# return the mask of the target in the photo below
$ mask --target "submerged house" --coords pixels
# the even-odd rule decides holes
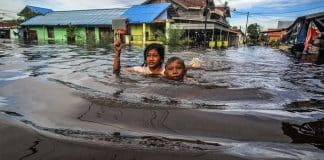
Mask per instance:
[[[317,13],[303,16],[297,18],[294,22],[288,29],[287,34],[283,37],[283,41],[287,43],[290,47],[291,52],[295,54],[299,57],[301,57],[301,55],[308,55],[308,57],[311,57],[314,61],[319,60],[324,61],[324,26],[324,12],[319,12],[321,13]]]
[[[163,34],[163,36],[167,36],[169,35],[165,35],[167,30],[170,26],[169,16],[168,11],[171,5],[170,3],[162,3],[160,4],[135,5],[125,11],[126,12],[122,14],[122,17],[127,19],[128,30],[126,34],[130,36],[131,36],[131,43],[137,43],[135,44],[158,42]]]
[[[168,9],[167,13],[168,15],[168,20],[170,23],[170,28],[175,29],[181,29],[185,30],[187,38],[196,42],[203,42],[205,37],[204,36],[206,31],[207,41],[212,41],[214,43],[210,43],[212,48],[215,45],[215,41],[219,41],[216,44],[219,47],[224,46],[228,46],[229,37],[238,34],[231,31],[230,26],[227,22],[227,18],[231,17],[230,10],[226,2],[224,5],[216,6],[214,1],[198,0],[147,0],[142,4],[153,4],[170,3],[171,5]]]
[[[207,5],[204,0],[151,0],[139,5],[135,5],[129,8],[103,9],[64,11],[55,11],[42,15],[37,16],[30,19],[21,24],[21,25],[27,33],[26,37],[31,40],[36,40],[45,42],[49,41],[62,42],[70,42],[83,43],[87,41],[98,43],[102,42],[107,37],[121,33],[123,38],[128,42],[135,44],[143,44],[155,42],[160,42],[163,38],[167,39],[171,36],[168,31],[171,29],[180,29],[186,32],[185,37],[189,40],[196,42],[203,42],[205,33],[207,36],[207,41],[212,41],[214,46],[228,46],[230,37],[234,37],[238,33],[230,30],[230,26],[225,19],[230,17],[230,10],[226,5],[216,6],[211,0]],[[123,19],[125,22],[125,29],[121,32],[114,30],[113,21]]]
[[[89,42],[98,43],[111,41],[112,37],[114,36],[114,32],[112,28],[112,21],[116,19],[126,19],[127,23],[127,30],[123,33],[125,37],[128,37],[132,43],[139,43],[154,42],[158,41],[157,31],[164,33],[167,26],[166,23],[168,17],[166,11],[170,4],[166,3],[164,4],[140,5],[133,6],[130,8],[98,9],[86,10],[62,11],[57,11],[51,12],[45,15],[40,15],[32,18],[22,23],[21,26],[27,33],[25,38],[45,43],[49,41],[59,43],[81,43]]]
[[[112,30],[111,27],[112,19],[118,18],[124,13],[126,9],[94,9],[92,10],[85,10],[63,11],[57,11],[51,12],[47,14],[34,17],[22,23],[21,25],[28,33],[26,38],[30,40],[37,40],[43,42],[52,41],[60,43],[84,43],[85,41],[98,42],[109,38],[109,34]]]

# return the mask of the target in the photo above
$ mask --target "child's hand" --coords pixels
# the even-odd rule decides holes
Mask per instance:
[[[190,61],[189,66],[193,69],[198,69],[202,67],[202,61],[198,58],[194,58]]]
[[[117,38],[114,43],[114,47],[116,51],[121,51],[122,47],[120,38]]]

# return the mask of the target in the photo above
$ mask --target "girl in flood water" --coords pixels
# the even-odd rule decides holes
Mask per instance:
[[[126,71],[132,72],[136,72],[147,75],[164,75],[164,68],[163,66],[165,50],[164,52],[164,46],[160,44],[156,44],[154,43],[149,45],[148,45],[144,51],[144,62],[142,66],[128,67],[125,68]],[[114,43],[115,51],[116,51],[114,59],[113,68],[113,72],[117,74],[120,72],[120,67],[121,69],[120,62],[120,57],[122,48],[120,39],[116,39]]]

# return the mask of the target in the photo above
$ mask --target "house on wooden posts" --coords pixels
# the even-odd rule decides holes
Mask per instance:
[[[196,42],[204,42],[205,34],[205,27],[206,29],[207,41],[212,41],[214,43],[210,43],[212,48],[215,45],[215,41],[219,41],[216,44],[219,47],[223,46],[227,47],[229,38],[233,34],[237,34],[230,31],[230,25],[228,24],[226,19],[231,16],[229,7],[225,3],[224,5],[216,6],[212,0],[157,0],[147,0],[142,4],[152,4],[167,3],[171,3],[171,7],[169,7],[167,13],[169,18],[170,26],[169,28],[174,29],[180,29],[185,30],[185,37]]]
[[[57,11],[51,12],[41,16],[36,16],[22,23],[21,26],[26,33],[24,38],[31,40],[36,40],[41,43],[53,42],[60,43],[73,43],[82,44],[86,42],[95,43],[105,42],[110,41],[111,44],[113,34],[112,33],[112,19],[120,18],[123,13],[127,10],[118,8],[116,9],[100,9],[84,10],[62,11]]]
[[[287,34],[283,37],[283,41],[284,41],[289,44],[291,52],[299,57],[307,57],[311,59],[313,61],[324,63],[324,12],[319,12],[321,13],[317,13],[303,16],[297,18],[294,22],[288,29]]]

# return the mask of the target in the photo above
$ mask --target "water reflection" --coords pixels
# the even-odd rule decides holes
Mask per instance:
[[[324,109],[324,100],[314,99],[309,99],[311,100],[301,101],[295,101],[291,103],[284,106],[286,111],[293,112],[310,112],[315,111],[319,109]]]
[[[294,63],[289,65],[289,70],[285,71],[285,72],[282,77],[282,79],[291,83],[299,87],[299,89],[309,92],[324,95],[324,85],[323,81],[324,77],[324,65],[319,65],[307,63]]]
[[[107,135],[102,133],[110,132],[112,127],[122,135],[131,131],[138,133],[149,133],[155,136],[162,134],[168,134],[181,137],[188,136],[191,141],[198,142],[192,136],[203,138],[211,138],[214,143],[218,137],[237,141],[241,144],[252,141],[256,142],[270,150],[270,157],[278,151],[275,145],[281,145],[280,153],[285,152],[283,157],[294,154],[294,149],[290,149],[289,138],[283,135],[282,131],[293,139],[294,143],[310,143],[323,148],[323,119],[317,121],[313,120],[323,118],[323,93],[324,65],[302,64],[297,62],[292,58],[273,49],[260,47],[232,48],[225,50],[213,50],[185,49],[166,54],[166,59],[175,55],[183,58],[187,63],[195,57],[202,61],[202,69],[189,70],[187,74],[194,80],[181,82],[169,81],[161,77],[143,76],[138,74],[123,72],[118,76],[112,74],[113,50],[105,48],[95,48],[72,45],[40,45],[8,43],[0,48],[2,52],[0,72],[0,95],[17,103],[9,102],[12,111],[2,107],[0,112],[8,115],[30,120],[28,124],[37,129],[67,136],[72,136],[102,140]],[[121,58],[122,66],[137,66],[143,64],[143,48],[127,47],[123,52]],[[151,141],[165,142],[147,137],[148,141],[140,143],[151,145]],[[286,122],[305,121],[314,121],[300,125]],[[7,105],[7,99],[0,98],[0,106]],[[76,126],[78,130],[72,130],[70,126]],[[90,137],[84,137],[84,133],[89,133]],[[245,151],[250,153],[253,148],[249,148]],[[18,105],[21,110],[15,110]],[[301,150],[307,147],[301,145]],[[40,84],[39,79],[44,80]],[[261,148],[260,153],[265,152]],[[81,101],[85,104],[76,103]]]
[[[203,68],[198,70],[188,70],[187,75],[193,79],[196,86],[194,93],[202,95],[190,100],[196,101],[192,104],[200,106],[211,105],[219,106],[219,103],[200,101],[205,98],[206,94],[199,94],[205,92],[212,92],[208,89],[222,88],[235,89],[256,89],[271,90],[277,92],[289,92],[286,94],[280,94],[280,98],[286,101],[295,101],[301,99],[314,99],[320,100],[324,92],[324,87],[323,83],[324,75],[324,67],[320,65],[306,64],[302,64],[298,63],[293,59],[273,49],[260,47],[252,47],[248,48],[230,48],[227,50],[207,50],[183,48],[174,52],[170,52],[166,54],[166,58],[176,55],[183,58],[187,63],[194,58],[199,58],[202,62]],[[136,100],[140,95],[141,99],[149,99],[153,96],[162,99],[169,96],[161,94],[156,95],[152,90],[159,90],[151,86],[158,86],[171,89],[180,86],[177,90],[184,90],[191,87],[192,82],[185,82],[185,85],[181,84],[175,84],[152,77],[145,77],[136,74],[123,72],[119,78],[112,74],[112,63],[114,56],[113,50],[106,48],[95,48],[72,45],[34,45],[19,43],[2,45],[11,47],[1,47],[6,58],[0,61],[3,66],[12,66],[10,61],[17,61],[26,66],[23,70],[31,76],[47,78],[79,86],[78,88],[90,88],[95,91],[98,90],[103,91],[102,97],[106,96],[108,91],[101,89],[103,85],[110,86],[116,90],[124,89],[119,96],[123,101]],[[142,64],[143,56],[143,48],[139,47],[132,47],[128,46],[121,55],[121,64],[124,66],[134,66]],[[298,92],[300,96],[290,97],[284,97],[291,92]],[[174,101],[182,103],[184,99],[178,99]],[[280,105],[275,108],[284,108]]]
[[[283,122],[282,125],[282,129],[285,135],[289,136],[292,140],[292,143],[307,143],[312,144],[317,147],[321,149],[324,149],[324,118],[316,121],[304,123],[300,125],[298,124],[294,124]]]

